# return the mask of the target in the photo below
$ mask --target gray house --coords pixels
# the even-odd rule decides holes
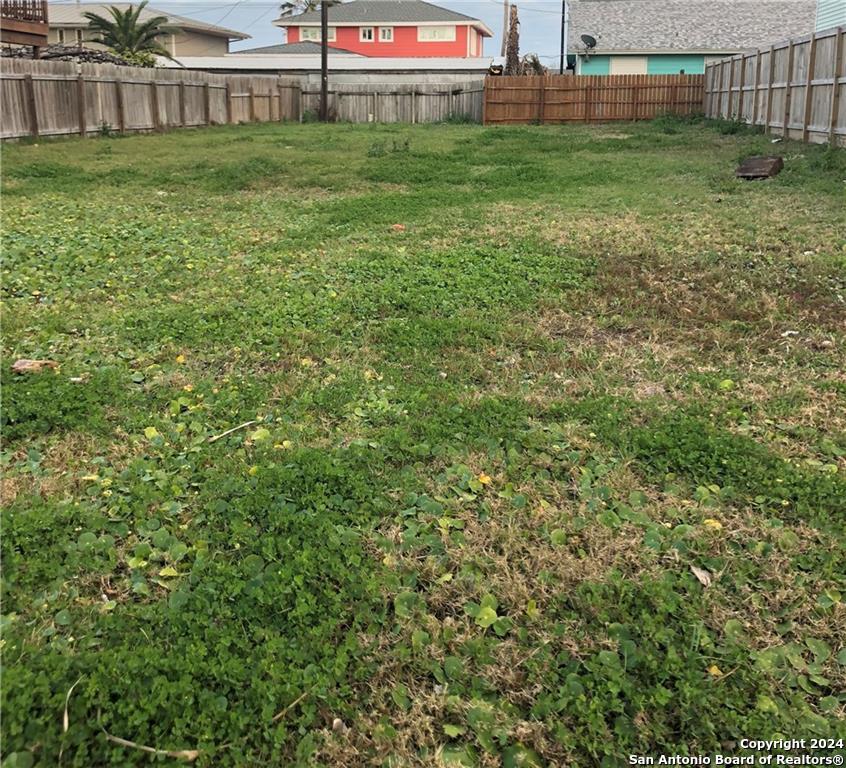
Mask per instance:
[[[570,0],[569,52],[577,54],[577,74],[703,74],[706,62],[790,38],[809,34],[814,31],[817,8],[817,0],[651,0]],[[581,38],[584,34],[596,39],[596,47],[588,50]],[[846,0],[827,0],[833,4],[846,5]]]

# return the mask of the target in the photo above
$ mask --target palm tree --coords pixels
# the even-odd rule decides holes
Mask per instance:
[[[107,18],[92,12],[86,12],[82,15],[89,20],[89,28],[100,35],[96,41],[108,47],[120,55],[142,59],[153,56],[161,56],[174,59],[158,38],[172,34],[177,30],[167,26],[168,18],[164,16],[156,16],[139,23],[139,16],[149,0],[143,0],[136,6],[130,4],[126,11],[111,5],[108,9],[111,18]]]
[[[286,17],[312,11],[319,9],[320,0],[284,0],[280,5],[280,17]]]

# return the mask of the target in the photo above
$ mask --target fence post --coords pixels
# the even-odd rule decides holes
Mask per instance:
[[[745,120],[744,104],[745,100],[745,92],[744,92],[746,81],[746,58],[745,54],[741,54],[740,61],[740,78],[739,85],[738,108],[737,116],[739,120]]]
[[[771,44],[769,52],[768,88],[767,91],[767,105],[765,117],[765,129],[766,133],[770,133],[772,129],[771,121],[772,116],[773,83],[775,72],[775,47]]]
[[[206,126],[211,126],[211,103],[210,86],[209,82],[205,82],[204,87],[204,121]]]
[[[80,136],[85,137],[87,132],[85,92],[85,82],[83,74],[79,74],[77,78],[77,90],[78,112],[79,132]]]
[[[717,79],[717,64],[711,64],[705,71],[704,95],[705,107],[705,117],[714,117],[714,84]]]
[[[735,69],[733,56],[729,61],[730,69],[728,91],[728,102],[726,120],[733,120],[733,98],[734,76],[734,71]]]
[[[803,110],[803,119],[802,140],[806,142],[808,139],[812,105],[812,84],[816,60],[817,38],[815,32],[811,37],[808,55],[806,79]],[[835,73],[835,80],[838,78]]]
[[[283,98],[282,94],[283,90],[281,80],[277,82],[278,111],[278,121],[281,122],[283,121]]]
[[[541,74],[540,79],[540,94],[539,103],[538,122],[541,126],[544,124],[545,116],[546,81],[545,77]]]
[[[181,127],[186,127],[186,109],[185,88],[185,84],[183,80],[180,80],[178,89],[179,95],[179,118]]]
[[[161,123],[158,94],[158,86],[156,80],[152,80],[150,84],[151,88],[150,90],[151,98],[151,111],[153,122],[153,127],[156,132],[161,131]]]
[[[228,80],[226,83],[225,99],[226,97],[226,124],[233,124],[233,105],[232,100],[231,85]]]
[[[633,92],[632,117],[633,120],[639,120],[640,104],[640,99],[641,85],[638,83],[633,83],[632,88]]]
[[[844,33],[846,30],[842,27],[837,27],[836,34],[833,77],[829,123],[829,143],[834,146],[837,140],[835,131],[839,113],[840,86],[838,82],[843,61],[844,39]]]
[[[412,124],[417,123],[417,107],[418,109],[417,100],[417,93],[413,88],[411,92],[412,120]]]
[[[121,79],[117,78],[115,81],[117,113],[118,119],[118,128],[120,133],[124,133],[126,128],[125,121],[125,104],[124,99],[123,84]]]
[[[788,139],[789,133],[789,125],[791,106],[792,74],[795,54],[793,41],[791,39],[788,44],[788,55],[786,67],[786,78],[784,104],[783,127],[783,136]]]
[[[256,109],[255,94],[254,86],[251,84],[248,89],[249,101],[249,118],[251,122],[257,121]]]
[[[752,120],[751,122],[753,126],[757,124],[759,107],[758,109],[758,93],[760,80],[761,60],[761,52],[759,48],[755,53],[756,58],[755,67],[755,79],[753,89],[753,101]]]
[[[35,98],[34,81],[31,74],[24,75],[25,92],[29,115],[30,128],[30,132],[33,137],[39,137],[39,132],[36,96]]]

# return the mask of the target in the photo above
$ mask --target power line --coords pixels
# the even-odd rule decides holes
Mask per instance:
[[[219,19],[214,24],[218,25],[230,15],[235,8],[243,4],[247,0],[237,0],[237,2],[233,3],[229,10]]]

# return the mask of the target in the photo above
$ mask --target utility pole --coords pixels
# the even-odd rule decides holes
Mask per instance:
[[[567,0],[562,0],[561,38],[560,47],[560,57],[559,74],[564,74],[567,63],[567,58],[569,15],[569,9]]]
[[[502,32],[501,57],[505,57],[506,53],[506,44],[509,28],[509,0],[503,0],[503,28]]]
[[[321,5],[321,92],[320,99],[319,118],[321,122],[328,122],[329,111],[328,108],[328,7],[329,3],[328,0],[322,0]]]

